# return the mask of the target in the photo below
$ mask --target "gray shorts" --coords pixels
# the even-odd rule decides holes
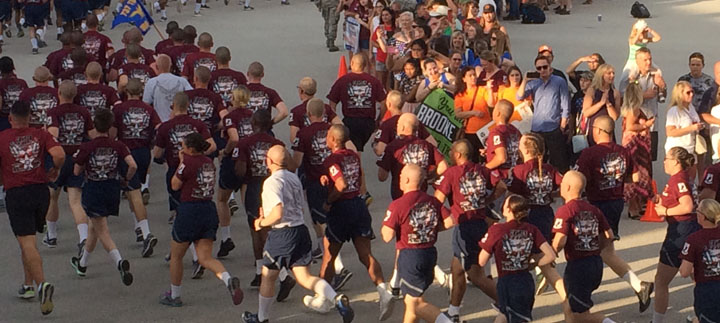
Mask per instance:
[[[376,61],[375,64],[375,70],[378,71],[387,71],[387,68],[385,63],[378,61]]]

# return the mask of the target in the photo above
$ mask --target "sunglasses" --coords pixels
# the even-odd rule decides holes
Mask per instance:
[[[462,59],[460,58],[453,58],[452,61],[462,61]]]
[[[691,90],[685,92],[686,95],[692,94],[695,92]]]
[[[536,66],[536,70],[541,71],[539,70],[544,70],[549,69],[549,65],[542,65],[540,66]]]

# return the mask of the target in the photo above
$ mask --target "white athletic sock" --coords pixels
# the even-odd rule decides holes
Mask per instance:
[[[225,286],[228,286],[229,284],[230,278],[231,278],[230,274],[226,271],[224,272],[222,272],[221,275],[220,279],[225,283]]]
[[[202,0],[201,3],[201,5],[204,5],[202,6],[206,5],[206,0]]]
[[[452,323],[452,322],[444,313],[440,313],[436,318],[435,323]]]
[[[602,322],[603,323],[617,323],[609,318],[604,318]]]
[[[641,289],[641,281],[632,270],[628,270],[628,272],[622,277],[625,281],[629,283],[632,288],[635,292],[639,292]]]
[[[141,186],[141,190],[149,189],[150,177],[150,176],[148,173],[146,176],[145,183],[142,183]]]
[[[31,42],[32,48],[38,48],[38,45],[37,38],[30,38]]]
[[[337,294],[330,284],[326,282],[327,281],[320,279],[313,287],[313,291],[319,295],[327,299],[334,300],[337,295]]]
[[[80,243],[88,238],[88,224],[84,223],[82,223],[77,225],[77,229],[79,236],[79,241]]]
[[[141,229],[143,237],[143,239],[147,239],[147,238],[150,233],[149,224],[147,220],[148,219],[145,219],[138,222],[138,225]]]
[[[47,235],[49,239],[57,238],[57,222],[55,221],[46,221],[47,225]]]
[[[452,316],[461,314],[460,313],[460,306],[457,306],[449,305],[448,311],[448,315]]]
[[[161,9],[161,16],[167,18],[166,11],[166,9]],[[147,187],[143,188],[144,189]],[[144,183],[143,185],[145,185]]]
[[[281,282],[285,280],[288,276],[288,274],[287,269],[283,267],[280,271],[278,277]]]
[[[245,0],[244,5],[245,7],[249,7],[250,5],[250,0]]]
[[[262,271],[263,261],[262,259],[257,259],[259,260],[255,260],[256,270],[256,275],[260,275]]]
[[[335,274],[340,274],[344,267],[340,253],[338,253],[334,263]]]
[[[109,255],[112,259],[114,264],[117,265],[122,259],[122,258],[118,249],[114,249],[109,252]]]
[[[434,268],[434,276],[435,280],[437,280],[440,285],[445,285],[446,275],[446,274],[440,267],[436,265]]]
[[[222,226],[220,227],[221,239],[223,242],[231,238],[230,230],[230,226],[229,225],[227,226]]]
[[[46,39],[44,38],[45,30],[43,29],[38,29],[37,28],[36,33],[40,39],[40,40],[44,41]]]
[[[97,18],[100,23],[104,17],[104,14],[102,13],[100,13],[96,15]]]
[[[79,265],[83,267],[87,267],[88,260],[91,253],[91,252],[86,249],[88,248],[84,248],[83,253],[79,262]]]
[[[153,4],[153,8],[158,9],[160,8],[160,6],[159,2],[154,2]]]
[[[181,286],[178,286],[171,284],[171,298],[175,299],[176,298],[181,297]]]
[[[86,23],[82,22],[84,23],[81,23],[81,30],[86,31],[87,29],[87,27]]]
[[[20,25],[24,25],[25,23],[25,19],[23,16],[19,21]]]
[[[380,297],[382,297],[382,294],[387,293],[388,293],[387,288],[387,287],[386,283],[383,282],[379,284],[376,287]]]
[[[390,280],[390,284],[391,288],[399,288],[400,286],[398,277],[397,272],[397,268],[395,268],[394,267],[392,276]]]
[[[196,3],[195,6],[195,13],[199,13],[201,8],[201,4]]]
[[[193,261],[196,262],[198,261],[197,251],[196,251],[194,243],[192,244],[190,244],[189,248],[191,252]]]
[[[258,318],[260,322],[267,320],[269,317],[269,310],[274,298],[275,297],[263,297],[263,296],[259,294],[259,305]]]
[[[3,37],[1,34],[0,36],[0,41],[4,40],[3,39]]]
[[[653,311],[653,315],[652,322],[655,323],[663,323],[665,316],[665,314],[656,312],[657,311]]]

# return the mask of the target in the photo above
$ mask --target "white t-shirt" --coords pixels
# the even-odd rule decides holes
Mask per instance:
[[[273,208],[281,203],[283,207],[282,219],[272,227],[275,228],[292,227],[299,226],[304,224],[303,215],[303,192],[302,185],[296,174],[283,169],[273,172],[264,182],[261,196],[263,211],[265,217],[269,216]]]
[[[666,126],[674,126],[678,128],[683,128],[691,125],[700,122],[700,118],[695,110],[691,108],[686,110],[680,110],[677,106],[673,106],[668,111],[666,117]],[[696,132],[692,132],[681,136],[673,137],[668,136],[666,139],[665,150],[667,152],[672,148],[677,146],[685,148],[688,152],[693,153],[695,152]]]
[[[720,125],[710,124],[709,128],[710,134],[710,138],[714,154],[713,154],[712,158],[714,162],[720,159],[720,147],[718,147],[718,143],[720,140]],[[715,105],[711,110],[711,115],[716,118],[720,118],[720,105]]]

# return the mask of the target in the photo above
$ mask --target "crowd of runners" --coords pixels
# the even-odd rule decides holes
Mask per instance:
[[[49,53],[45,64],[35,68],[31,81],[16,77],[13,57],[0,57],[0,166],[6,211],[22,252],[24,279],[17,296],[26,299],[39,298],[43,315],[52,312],[54,285],[45,280],[36,235],[48,249],[58,246],[57,222],[61,214],[71,214],[77,227],[77,254],[68,255],[69,264],[81,278],[92,269],[91,256],[100,242],[127,287],[133,283],[130,261],[119,252],[108,229],[107,217],[117,215],[124,198],[135,220],[134,233],[144,259],[161,247],[170,266],[170,286],[158,302],[171,307],[182,306],[183,257],[189,249],[192,256],[191,277],[199,280],[207,269],[222,281],[235,305],[241,304],[247,288],[258,289],[259,308],[242,314],[243,322],[269,322],[272,303],[286,301],[297,284],[311,292],[301,300],[306,307],[323,314],[335,309],[346,323],[355,318],[349,297],[340,292],[353,274],[344,267],[339,251],[350,241],[378,292],[378,321],[388,320],[397,302],[405,303],[403,322],[461,322],[461,304],[470,309],[495,307],[498,322],[531,322],[534,297],[551,287],[556,291],[566,322],[614,322],[592,311],[592,294],[601,284],[605,264],[637,295],[640,313],[653,305],[652,322],[662,323],[670,301],[669,284],[678,273],[695,281],[694,321],[720,323],[720,308],[713,302],[720,289],[720,164],[715,164],[718,149],[720,61],[714,67],[714,77],[703,73],[704,56],[696,52],[688,57],[690,71],[670,87],[647,46],[662,39],[643,19],[633,23],[628,39],[629,55],[617,83],[614,69],[598,52],[577,59],[563,72],[553,67],[554,51],[549,45],[539,46],[533,67],[525,73],[513,63],[509,36],[497,17],[515,21],[516,0],[508,0],[509,13],[493,1],[458,3],[448,0],[415,1],[315,0],[324,17],[327,50],[335,52],[339,17],[360,21],[357,49],[350,52],[349,72],[336,80],[330,89],[319,89],[316,80],[298,75],[297,94],[302,103],[290,110],[276,91],[263,85],[264,65],[253,61],[244,72],[232,69],[230,49],[215,45],[212,34],[170,21],[164,26],[168,37],[149,49],[137,27],[125,30],[118,50],[102,30],[109,1],[0,1],[0,16],[6,37],[14,36],[10,23],[15,14],[16,37],[23,37],[23,25],[27,25],[34,55],[47,45],[45,38],[53,6],[61,48]],[[641,281],[612,245],[620,239],[619,220],[625,210],[633,220],[653,211],[667,222],[667,234],[661,246],[654,282]],[[463,122],[446,156],[439,152],[438,141],[413,113],[427,96],[441,90],[454,98],[454,117]],[[246,213],[256,270],[252,282],[241,282],[220,261],[236,248],[230,229],[232,215]],[[166,166],[166,193],[153,188],[154,196],[167,197],[172,241],[159,241],[151,232],[146,208],[150,195],[148,171],[152,162]],[[373,199],[365,182],[369,175],[389,184],[392,200],[383,216],[368,212]],[[395,262],[380,264],[372,254],[373,220],[382,222],[379,234],[384,242],[396,242]],[[664,171],[670,178],[660,191],[654,191],[652,168],[660,141],[665,152]],[[435,280],[449,290],[449,304],[429,304],[422,296]],[[439,242],[452,244],[452,263],[439,265],[436,244],[443,230],[454,231]],[[462,299],[470,282],[494,301],[485,305]],[[657,132],[658,105],[669,99],[664,139]],[[534,113],[525,134],[513,125],[529,107]],[[377,155],[376,167],[361,163],[361,154]],[[276,138],[273,128],[289,126],[289,138]],[[151,5],[167,21],[165,0]],[[60,210],[59,197],[65,190],[70,210]],[[566,264],[561,274],[555,267],[562,250]],[[477,133],[490,123],[495,123],[483,141]],[[306,210],[310,212],[312,232],[304,222]],[[208,5],[198,0],[195,15]],[[558,196],[565,202],[553,208]]]

